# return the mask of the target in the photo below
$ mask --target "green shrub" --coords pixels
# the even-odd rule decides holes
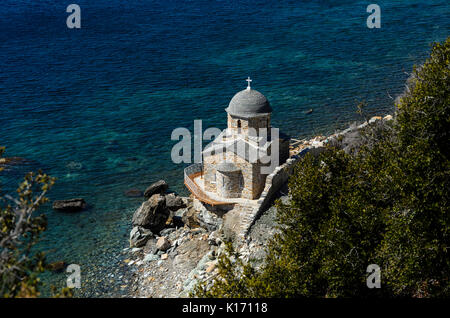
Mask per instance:
[[[46,269],[44,253],[33,251],[33,247],[38,241],[40,236],[47,226],[45,215],[34,215],[36,210],[43,204],[48,201],[45,196],[56,180],[40,171],[36,173],[29,172],[17,189],[17,198],[7,195],[0,195],[0,297],[38,297],[41,284],[38,275]],[[65,288],[53,296],[64,297],[73,295],[69,289]],[[5,149],[0,146],[0,172],[6,160],[1,158]]]

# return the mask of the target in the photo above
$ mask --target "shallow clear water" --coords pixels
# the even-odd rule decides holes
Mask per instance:
[[[366,1],[250,1],[172,0],[158,1],[78,0],[82,14],[82,29],[70,31],[66,26],[66,1],[3,0],[0,6],[0,144],[7,147],[7,156],[19,156],[31,160],[29,164],[6,173],[0,179],[5,189],[12,189],[26,170],[41,168],[59,179],[50,195],[51,199],[82,197],[90,204],[89,210],[76,214],[57,213],[48,208],[43,210],[49,217],[49,227],[41,244],[44,249],[51,251],[49,261],[63,260],[81,265],[83,290],[78,294],[89,296],[124,295],[127,273],[117,264],[123,264],[122,248],[126,247],[132,213],[142,200],[125,197],[123,192],[130,188],[142,188],[161,178],[168,181],[172,189],[184,194],[182,166],[171,163],[170,152],[175,142],[170,139],[171,131],[179,126],[192,129],[194,119],[203,119],[203,127],[226,127],[225,109],[233,94],[246,87],[245,77],[253,77],[253,87],[267,96],[273,106],[273,124],[289,134],[300,137],[333,131],[356,119],[355,107],[360,100],[367,100],[369,115],[381,115],[392,111],[392,96],[399,94],[413,65],[422,62],[428,53],[430,42],[444,40],[450,33],[450,6],[446,0],[426,1],[377,1],[382,10],[382,29],[367,29]],[[43,277],[47,283],[63,286],[66,274],[48,274]],[[303,112],[312,108],[314,112],[308,116]]]

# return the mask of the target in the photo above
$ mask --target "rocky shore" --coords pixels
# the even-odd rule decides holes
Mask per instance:
[[[217,273],[218,257],[225,252],[225,237],[221,229],[211,231],[199,225],[198,214],[193,209],[191,198],[179,197],[186,203],[186,207],[177,210],[173,215],[179,214],[191,226],[174,227],[170,224],[157,235],[149,236],[144,246],[141,240],[134,240],[137,230],[135,226],[130,235],[131,246],[127,250],[130,256],[125,261],[127,265],[135,268],[133,276],[130,297],[187,297],[198,281],[210,281]],[[252,259],[256,262],[263,259],[265,242],[275,233],[275,220],[276,208],[270,207],[253,226],[247,241],[240,245],[238,250],[245,261]],[[155,200],[161,195],[155,195],[148,200]],[[288,200],[288,196],[282,196],[282,200]],[[136,241],[140,247],[135,246]]]
[[[213,277],[217,274],[218,257],[225,252],[225,241],[231,239],[224,234],[222,219],[209,217],[201,210],[194,207],[193,197],[181,197],[174,193],[167,193],[169,186],[161,180],[149,187],[145,192],[146,201],[136,210],[132,221],[133,227],[130,233],[130,247],[125,249],[123,253],[128,253],[128,258],[124,261],[132,270],[133,274],[131,280],[130,297],[188,297],[189,293],[198,282],[211,282]],[[251,226],[245,240],[233,242],[236,248],[244,262],[250,262],[258,268],[264,258],[266,244],[276,231],[276,208],[272,206],[263,212]],[[307,147],[321,149],[327,143],[337,139],[340,135],[344,141],[353,138],[358,130],[379,121],[390,121],[393,117],[389,115],[383,118],[377,116],[360,125],[353,125],[344,131],[328,136],[319,136],[306,140],[292,140],[290,150],[291,156],[298,154]],[[285,202],[289,200],[287,185],[278,190],[277,197]]]

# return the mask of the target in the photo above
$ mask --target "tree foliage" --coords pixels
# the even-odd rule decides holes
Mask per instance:
[[[36,297],[40,295],[39,290],[40,283],[38,274],[45,270],[45,255],[41,252],[36,252],[33,248],[38,241],[41,234],[46,228],[47,224],[45,215],[34,216],[34,212],[41,206],[49,200],[45,196],[56,180],[40,171],[36,173],[31,172],[27,174],[17,190],[17,197],[6,195],[0,195],[0,297]],[[5,149],[0,146],[0,171],[3,170],[2,165],[7,161],[1,158]],[[65,289],[54,296],[70,296],[70,292]]]
[[[376,123],[363,130],[355,143],[357,149],[346,146],[346,152],[336,142],[318,156],[307,155],[298,165],[289,182],[290,201],[285,204],[277,202],[277,221],[280,231],[269,243],[263,266],[258,271],[248,264],[240,264],[232,250],[219,261],[219,274],[209,289],[202,285],[197,286],[194,295],[203,297],[449,297],[450,247],[449,181],[450,167],[449,157],[450,85],[450,37],[443,44],[435,43],[429,59],[420,67],[415,68],[404,94],[399,101],[393,123]],[[368,264],[378,264],[381,269],[381,289],[369,289],[366,284]]]
[[[449,179],[450,170],[449,151],[450,103],[450,36],[443,44],[435,43],[430,57],[423,66],[414,69],[407,91],[398,104],[397,119],[395,127],[396,135],[395,151],[386,175],[392,179],[397,195],[392,205],[391,212],[386,218],[387,229],[384,240],[380,247],[379,255],[385,262],[385,278],[395,294],[419,296],[449,296],[450,248]]]

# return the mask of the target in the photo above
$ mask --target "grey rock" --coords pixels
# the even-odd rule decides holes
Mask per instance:
[[[155,261],[160,259],[161,258],[157,255],[153,254],[148,254],[144,257],[143,262],[150,262]]]
[[[179,245],[179,241],[177,240],[173,242],[171,246],[167,251],[167,253],[170,253],[176,250]]]
[[[76,199],[60,200],[55,200],[53,203],[53,209],[61,211],[73,212],[80,211],[86,208],[86,203],[84,199],[82,198],[74,198]]]
[[[208,238],[208,244],[211,245],[216,246],[220,245],[220,238],[218,236],[217,231],[212,231],[214,232],[211,232]]]
[[[185,205],[185,206],[189,207],[192,206],[193,202],[192,198],[188,197],[181,197]]]
[[[172,233],[177,229],[174,228],[165,228],[167,229],[163,229],[161,232],[160,230],[160,235],[163,236],[167,236]]]
[[[170,193],[165,196],[166,198],[166,205],[170,210],[175,211],[179,209],[183,208],[186,206],[182,198],[174,193]]]
[[[170,213],[165,204],[165,197],[158,194],[155,194],[148,200],[142,203],[142,205],[136,211],[133,216],[132,221],[133,226],[140,226],[149,229],[154,233],[159,233],[165,226],[167,220],[168,220]]]
[[[144,192],[144,196],[148,198],[157,193],[162,194],[166,192],[169,186],[168,185],[164,180],[159,180],[148,187]]]
[[[158,253],[157,252],[156,243],[156,239],[152,238],[153,239],[149,239],[146,244],[144,250],[145,253],[154,254]]]
[[[141,247],[145,245],[149,239],[153,237],[153,233],[149,230],[138,226],[134,226],[130,233],[130,247],[137,247],[137,248]]]
[[[200,272],[205,270],[206,268],[206,264],[210,261],[209,254],[209,253],[205,255],[204,255],[198,263],[196,267],[197,271],[197,274],[200,274]]]
[[[168,253],[170,258],[173,259],[178,255],[178,252],[176,250],[172,250],[172,251]]]
[[[214,231],[218,229],[219,229],[223,222],[222,218],[209,211],[205,209],[197,213],[196,218],[200,226],[209,231]]]
[[[177,210],[175,210],[173,215],[175,216],[173,217],[178,217],[182,218],[188,211],[188,208],[182,208]]]
[[[196,234],[203,234],[207,233],[207,230],[204,228],[199,227],[197,228],[192,229],[191,228],[190,233],[198,235]]]

